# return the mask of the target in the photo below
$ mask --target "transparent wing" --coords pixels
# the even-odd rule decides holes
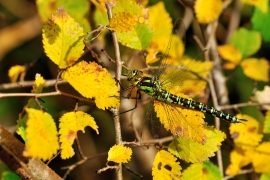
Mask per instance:
[[[162,74],[164,74],[164,73],[167,68],[172,62],[172,58],[176,56],[177,56],[177,47],[178,49],[181,45],[184,46],[185,42],[185,27],[183,22],[181,18],[178,18],[175,22],[172,31],[172,33],[169,39],[168,45],[165,51],[161,57],[162,60],[158,70],[157,71],[156,75],[159,80]],[[182,38],[182,43],[181,41]]]
[[[146,124],[151,133],[154,138],[158,138],[160,129],[161,128],[161,124],[157,118],[156,113],[154,111],[154,98],[151,98],[151,100],[148,104],[148,105],[145,117],[145,123],[143,124]],[[142,136],[144,136],[143,133]],[[144,129],[143,132],[144,134]],[[144,140],[144,137],[143,138]]]
[[[177,88],[182,90],[178,93],[182,93],[191,96],[196,95],[204,89],[206,85],[206,81],[204,80],[208,74],[204,76],[205,72],[209,72],[209,69],[213,66],[209,65],[212,63],[205,63],[192,59],[188,59],[181,57],[183,56],[176,53],[182,48],[183,44],[181,46],[180,41],[181,37],[184,37],[185,31],[185,27],[182,21],[182,19],[178,19],[174,24],[173,30],[170,38],[168,46],[165,52],[162,56],[161,64],[158,70],[156,75],[158,79],[161,83],[163,88],[171,93],[176,93],[170,90]],[[203,68],[197,68],[201,66]]]

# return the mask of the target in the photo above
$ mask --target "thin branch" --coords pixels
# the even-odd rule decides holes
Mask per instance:
[[[58,153],[54,155],[46,164],[48,167],[50,163],[50,162],[56,158],[61,152],[61,150],[57,152]]]
[[[124,145],[142,146],[146,146],[153,145],[157,144],[162,145],[167,142],[169,142],[173,140],[174,138],[174,136],[169,136],[167,137],[166,137],[158,139],[151,139],[138,142],[135,141],[131,142],[123,142]]]
[[[245,103],[233,104],[229,105],[225,105],[219,106],[220,110],[233,109],[237,109],[241,107],[254,106],[259,106],[270,105],[270,102],[265,103],[253,102],[247,102]]]
[[[112,39],[113,41],[114,49],[116,65],[115,78],[119,83],[120,80],[122,68],[122,65],[120,55],[120,51],[117,37],[116,32],[112,31],[111,32]],[[113,111],[115,129],[116,137],[116,142],[117,144],[121,144],[122,142],[121,130],[119,113],[119,109],[111,109],[112,113]],[[122,169],[122,165],[120,164],[116,167],[118,167],[116,170],[116,179],[119,180],[123,180]],[[108,3],[105,3],[106,9],[107,9],[108,19],[110,20],[112,17],[112,5],[109,1]],[[120,92],[120,87],[118,83],[118,88]]]
[[[104,49],[101,49],[101,52],[105,53],[104,54],[108,59],[110,61],[114,63],[115,63],[115,59],[114,61],[107,53]],[[122,67],[123,67],[127,70],[129,71],[130,69],[126,66],[123,64],[122,63]]]
[[[120,165],[110,166],[109,165],[97,171],[97,174],[101,174],[101,173],[106,171],[110,169],[115,169],[117,171],[119,169]]]
[[[246,169],[248,170],[243,170],[237,174],[238,175],[250,173],[255,171],[252,169]],[[234,175],[232,176],[227,176],[222,179],[225,180],[226,180],[234,178],[236,175]]]
[[[225,43],[228,43],[229,42],[231,38],[234,33],[239,27],[241,16],[241,14],[242,4],[240,0],[236,0],[235,3],[234,7],[231,14],[228,28],[228,32],[226,38]]]
[[[78,151],[82,159],[86,159],[87,158],[82,151],[79,140],[77,135],[76,134],[76,139],[75,140]]]
[[[143,178],[143,175],[141,175],[135,172],[129,167],[128,166],[123,164],[123,165],[126,169],[126,170],[130,172],[136,176],[141,177],[139,178]]]
[[[2,90],[6,90],[18,88],[27,87],[31,87],[34,83],[34,81],[22,81],[24,82],[9,83],[1,84],[0,87],[1,92]],[[52,79],[50,80],[46,80],[46,83],[45,81],[44,87],[50,87],[55,85],[56,81],[56,79]],[[59,84],[67,84],[67,81],[63,80],[59,82],[57,83]]]
[[[207,45],[203,48],[203,46],[199,39],[195,39],[198,43],[202,50],[207,49],[209,49],[209,51],[205,51],[204,54],[206,60],[209,61],[209,52],[211,51],[214,59],[215,66],[214,67],[212,71],[209,75],[209,79],[208,82],[211,93],[212,98],[213,100],[213,104],[216,109],[220,110],[220,107],[217,98],[216,89],[214,85],[214,81],[213,76],[216,80],[218,75],[218,78],[219,76],[217,87],[217,92],[218,94],[222,94],[226,88],[225,87],[225,79],[222,73],[221,74],[221,69],[220,60],[218,56],[214,56],[213,52],[217,52],[216,41],[216,39],[215,34],[218,22],[216,21],[208,25],[209,36],[208,37]],[[217,156],[218,166],[220,170],[220,171],[223,175],[223,167],[221,149],[219,148],[217,152]],[[218,118],[215,118],[215,127],[220,130],[220,122]],[[222,102],[228,102],[228,97],[224,97]],[[215,76],[212,75],[215,74]]]
[[[78,166],[84,163],[89,160],[94,159],[99,157],[104,156],[108,154],[107,152],[103,153],[102,153],[95,156],[90,156],[83,159],[77,162],[76,163],[66,167],[61,168],[64,169],[68,169],[65,174],[64,173],[63,179],[66,179],[70,172]]]

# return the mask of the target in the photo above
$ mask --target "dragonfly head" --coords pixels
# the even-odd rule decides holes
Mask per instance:
[[[132,70],[128,73],[127,78],[127,80],[131,82],[133,85],[137,85],[141,80],[143,76],[143,72],[138,70]]]

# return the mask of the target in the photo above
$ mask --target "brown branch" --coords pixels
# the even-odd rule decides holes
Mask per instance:
[[[69,173],[78,166],[84,163],[89,160],[97,158],[108,154],[107,152],[103,153],[102,153],[95,156],[90,156],[83,159],[79,161],[72,165],[65,167],[61,168],[64,169],[68,169],[65,174],[64,173],[63,179],[66,179]]]
[[[118,82],[120,81],[122,66],[120,55],[120,51],[117,37],[116,32],[112,31],[111,32],[112,39],[113,41],[114,49],[116,65],[115,78]],[[112,112],[114,117],[114,121],[116,136],[116,144],[121,144],[122,142],[121,130],[119,113],[119,109],[111,109]],[[116,179],[119,180],[123,180],[122,169],[122,165],[120,164],[116,167],[118,167],[116,170]],[[112,17],[112,4],[108,2],[109,3],[105,3],[106,9],[107,9],[108,19],[110,20]],[[120,87],[118,83],[117,85],[120,92]]]
[[[254,170],[252,169],[248,169],[240,171],[237,175],[246,174],[249,173],[254,172]],[[222,179],[224,180],[227,180],[235,177],[236,175],[231,175],[233,176],[226,176]]]
[[[234,33],[239,27],[241,15],[242,4],[240,0],[236,0],[235,3],[235,4],[230,17],[230,22],[228,28],[228,32],[226,38],[225,43],[229,43],[229,42],[231,38],[231,37]]]
[[[12,89],[25,87],[29,87],[33,86],[34,82],[35,81],[22,81],[24,82],[9,83],[1,84],[0,86],[0,90],[7,90]],[[44,87],[50,87],[55,85],[56,81],[56,79],[52,79],[50,80],[46,80],[45,85],[44,83]],[[58,86],[60,84],[67,84],[67,81],[63,80],[58,82]]]
[[[25,157],[22,155],[25,148],[24,144],[18,140],[10,133],[1,126],[0,127],[0,160],[6,164],[9,168],[17,174],[23,179],[36,179],[57,180],[61,180],[62,178],[60,177],[52,170],[41,161],[37,159],[33,158],[29,158]]]
[[[126,170],[130,172],[136,176],[141,177],[139,178],[143,178],[143,175],[141,175],[135,172],[129,167],[128,166],[123,164],[123,165],[126,169]]]
[[[110,169],[115,169],[117,171],[118,170],[120,166],[119,165],[111,166],[107,165],[107,166],[97,171],[97,174],[101,174],[101,173],[106,171]]]
[[[146,146],[153,145],[157,144],[162,145],[167,142],[169,142],[173,140],[174,138],[173,136],[169,136],[167,137],[166,137],[158,139],[151,139],[138,142],[135,141],[131,142],[123,142],[124,145],[142,146]]]
[[[77,135],[76,134],[76,139],[75,140],[78,151],[82,159],[86,159],[87,158],[82,151],[79,140]]]

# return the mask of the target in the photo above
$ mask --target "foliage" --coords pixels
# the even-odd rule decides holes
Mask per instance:
[[[115,146],[111,147],[108,153],[108,159],[106,160],[111,161],[118,163],[127,163],[131,158],[132,152],[131,148],[123,146],[124,145],[113,145]]]
[[[68,159],[79,153],[83,159],[69,169],[70,171],[90,158],[85,156],[79,144],[78,131],[86,132],[88,125],[91,129],[90,133],[99,145],[114,137],[109,136],[101,143],[102,136],[111,130],[105,117],[106,112],[94,111],[85,112],[85,107],[80,103],[90,103],[93,109],[108,110],[112,112],[115,125],[116,137],[116,144],[105,147],[108,152],[106,167],[100,169],[98,173],[114,168],[119,173],[124,163],[133,163],[129,171],[136,175],[136,170],[144,163],[135,168],[133,160],[138,152],[136,148],[143,146],[152,147],[158,143],[161,147],[153,158],[152,167],[152,179],[223,179],[223,174],[217,166],[210,161],[229,136],[220,130],[216,119],[216,126],[207,125],[208,121],[203,112],[178,105],[166,103],[155,100],[153,104],[153,109],[156,117],[149,116],[155,132],[159,132],[158,122],[171,136],[170,141],[164,142],[162,138],[155,140],[139,135],[136,125],[137,121],[135,114],[145,114],[140,112],[147,98],[144,93],[140,93],[136,87],[123,88],[123,82],[112,77],[119,78],[121,69],[115,70],[104,60],[108,58],[119,67],[123,63],[127,66],[126,70],[141,69],[145,72],[153,74],[162,61],[168,68],[158,77],[163,89],[172,94],[185,98],[190,101],[195,98],[206,103],[210,100],[204,90],[210,88],[214,106],[222,110],[229,107],[218,105],[218,101],[229,102],[225,84],[220,83],[221,79],[225,79],[224,71],[231,76],[241,77],[258,82],[260,90],[264,85],[264,91],[256,90],[247,93],[245,87],[239,90],[242,100],[245,94],[252,94],[251,99],[255,105],[261,108],[255,109],[261,118],[246,111],[237,115],[238,119],[248,120],[243,123],[230,124],[229,132],[234,144],[230,152],[230,164],[226,164],[225,175],[234,176],[241,174],[250,164],[253,173],[261,173],[261,179],[268,179],[270,171],[270,142],[265,140],[270,131],[269,88],[266,84],[269,80],[269,61],[260,52],[266,42],[270,41],[269,28],[269,2],[265,0],[241,0],[241,2],[254,8],[251,18],[252,27],[239,25],[227,40],[218,39],[219,45],[215,46],[216,39],[210,38],[218,38],[215,25],[225,23],[224,14],[228,13],[226,1],[218,0],[196,0],[193,5],[196,21],[207,26],[205,32],[212,31],[204,47],[219,54],[209,57],[210,53],[205,51],[205,60],[185,55],[185,41],[181,40],[186,29],[177,24],[183,20],[176,20],[174,25],[172,15],[167,9],[168,3],[161,1],[148,6],[148,1],[122,0],[89,0],[72,1],[54,0],[37,0],[36,4],[40,18],[43,22],[42,34],[42,41],[45,54],[49,59],[60,71],[55,82],[55,91],[46,94],[44,89],[46,82],[40,74],[36,74],[31,93],[20,95],[30,97],[27,103],[22,109],[17,121],[17,132],[25,142],[24,156],[37,158],[45,161],[53,159],[58,151],[62,159]],[[54,106],[43,107],[43,99],[59,95],[75,99],[73,111],[65,108],[66,103],[61,103],[62,113]],[[12,83],[23,80],[27,72],[32,65],[14,65],[8,70],[8,75]],[[120,125],[119,118],[123,124],[130,120],[134,135],[140,141],[123,142],[120,134],[125,134]],[[135,99],[137,108],[121,117],[119,111],[120,105],[126,109],[126,99],[131,102]],[[62,80],[73,88],[64,93],[58,86]],[[117,53],[115,59],[103,54],[100,50],[104,48],[109,54],[112,49]],[[87,18],[89,12],[92,24],[100,24],[99,28],[89,32],[92,28]],[[237,104],[228,108],[237,108],[248,106],[253,103]],[[127,95],[120,95],[120,86],[125,90],[130,89]],[[89,62],[88,50],[97,62]],[[183,160],[188,163],[187,168],[179,164],[179,159]],[[113,44],[106,37],[106,33],[111,33]],[[4,171],[2,179],[13,175]],[[2,97],[11,97],[10,93],[1,93]],[[145,50],[143,62],[140,54],[141,50]],[[73,148],[74,140],[77,140],[77,148]],[[198,45],[204,46],[202,42],[197,38]],[[112,9],[104,7],[106,2]],[[226,100],[222,101],[220,96],[224,96]],[[112,18],[106,18],[111,12]],[[207,106],[207,111],[214,110]],[[122,45],[119,50],[118,41]],[[69,93],[75,89],[77,93]],[[94,112],[99,112],[98,117]],[[108,165],[113,162],[114,166]],[[87,143],[83,145],[90,147]]]
[[[60,119],[60,123],[59,125],[60,129],[59,133],[60,135],[61,149],[61,157],[62,159],[66,159],[72,157],[75,153],[72,147],[73,142],[76,137],[76,133],[80,130],[84,132],[84,127],[89,126],[95,130],[98,135],[98,127],[95,122],[93,117],[81,111],[76,111],[78,112],[70,112],[63,115]]]

